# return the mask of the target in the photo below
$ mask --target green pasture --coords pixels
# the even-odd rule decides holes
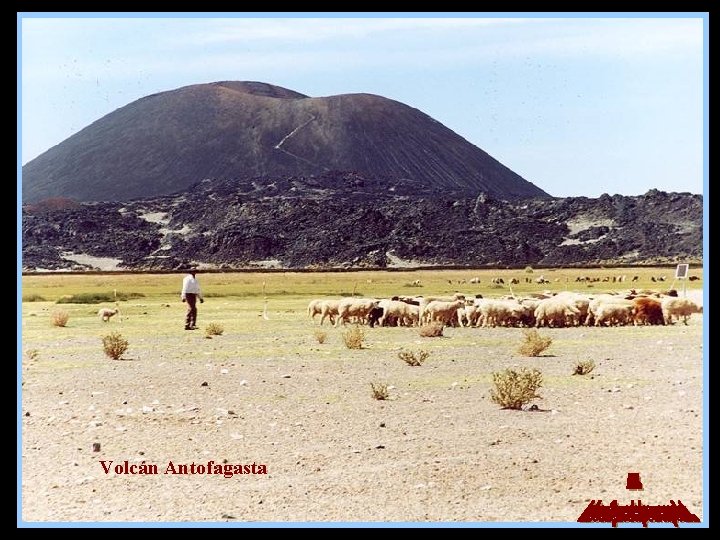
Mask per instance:
[[[198,277],[206,298],[235,297],[261,301],[265,298],[283,300],[297,298],[349,296],[353,294],[368,297],[390,297],[396,295],[438,295],[462,292],[469,295],[500,296],[511,292],[521,295],[529,292],[571,290],[594,292],[641,288],[664,289],[673,285],[674,268],[660,267],[637,268],[551,269],[536,269],[530,272],[523,269],[505,270],[444,270],[333,272],[313,273],[291,272],[269,273],[199,273]],[[183,274],[115,274],[89,275],[77,274],[59,275],[47,274],[22,276],[22,297],[30,300],[37,296],[54,303],[63,296],[94,293],[143,294],[148,299],[160,299],[171,301],[179,297]],[[700,281],[686,282],[688,289],[701,288],[703,273],[701,268],[691,268],[690,275],[701,277]],[[610,280],[587,284],[574,281],[580,276]],[[493,285],[490,280],[498,276],[505,281],[505,285]],[[551,283],[541,285],[533,282],[542,275]],[[666,282],[653,283],[651,277],[666,276]],[[612,278],[625,275],[626,282],[612,282]],[[517,286],[508,284],[513,277],[521,281]],[[470,279],[480,278],[480,284],[470,284]],[[416,280],[420,280],[420,286],[412,286]],[[635,283],[630,280],[635,276],[640,277]],[[533,283],[525,283],[526,278],[532,279]]]
[[[26,361],[32,355],[33,370],[74,369],[108,362],[102,351],[101,337],[118,330],[131,344],[124,358],[129,361],[238,363],[263,361],[283,367],[297,361],[327,362],[333,370],[370,357],[396,363],[399,349],[425,350],[431,353],[430,366],[456,359],[479,356],[479,361],[514,357],[522,336],[520,329],[487,329],[447,328],[443,338],[421,338],[416,328],[368,328],[365,350],[347,350],[342,339],[343,328],[322,327],[308,318],[306,311],[308,299],[352,294],[384,298],[398,294],[440,295],[459,291],[469,295],[499,296],[511,292],[507,284],[513,276],[522,280],[512,291],[521,295],[531,291],[571,289],[587,292],[629,288],[630,283],[598,282],[591,288],[574,281],[576,276],[640,275],[636,288],[653,286],[650,276],[668,275],[665,287],[672,285],[672,270],[665,268],[612,270],[545,270],[528,273],[522,270],[504,271],[458,271],[450,270],[399,272],[198,274],[207,300],[199,306],[198,331],[183,331],[186,305],[178,298],[183,275],[36,275],[23,277],[23,295],[41,296],[46,300],[22,302],[22,349]],[[545,365],[585,358],[598,359],[589,353],[638,336],[639,331],[658,336],[685,331],[677,327],[654,327],[586,328],[581,335],[569,329],[545,329],[555,339],[547,358],[540,359]],[[143,296],[121,301],[96,304],[56,303],[59,298],[71,295],[114,292]],[[104,324],[97,315],[98,308],[118,306],[120,313]],[[55,311],[65,311],[70,316],[66,327],[54,327],[50,321]],[[210,322],[224,326],[224,335],[206,338],[204,329]],[[549,278],[550,285],[525,284],[524,276]],[[501,276],[506,282],[506,287],[492,287],[490,279]],[[432,382],[434,375],[425,369],[423,377],[427,384],[446,384],[442,381]],[[325,343],[319,344],[314,332],[327,332]],[[703,280],[687,283],[688,288],[700,288]],[[469,284],[472,277],[480,277],[480,284]],[[422,286],[409,286],[417,278]],[[564,374],[569,368],[564,366],[559,371]],[[691,273],[702,276],[701,269]]]

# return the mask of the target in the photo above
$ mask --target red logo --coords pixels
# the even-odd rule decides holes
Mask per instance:
[[[601,500],[592,500],[578,518],[577,522],[598,522],[611,523],[613,527],[617,527],[617,523],[626,522],[642,523],[643,527],[647,527],[649,522],[656,522],[673,523],[675,527],[679,527],[679,522],[700,522],[699,518],[690,512],[680,500],[676,502],[671,500],[669,505],[643,505],[641,500],[631,500],[630,505],[619,505],[616,499],[608,505],[604,505]],[[644,489],[638,473],[628,473],[626,489],[640,491]]]

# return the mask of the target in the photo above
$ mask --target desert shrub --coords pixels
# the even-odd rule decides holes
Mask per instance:
[[[579,361],[575,366],[572,375],[584,375],[590,373],[595,367],[594,361],[590,360]]]
[[[224,331],[224,327],[222,325],[215,323],[209,323],[205,329],[205,336],[217,336],[222,335]]]
[[[387,383],[377,382],[370,382],[371,390],[371,395],[374,399],[379,400],[387,400],[389,396],[389,389]]]
[[[398,357],[409,365],[412,366],[419,366],[429,357],[430,353],[425,350],[419,350],[417,354],[411,351],[407,350],[403,350],[398,353]]]
[[[535,399],[542,398],[535,392],[542,386],[543,378],[541,372],[536,369],[528,370],[522,368],[519,372],[512,369],[507,369],[501,372],[495,372],[492,374],[493,378],[494,387],[491,391],[491,400],[506,409],[520,409],[525,404]]]
[[[361,327],[356,325],[352,327],[343,333],[343,339],[345,344],[347,348],[352,349],[362,349],[365,336],[365,331]]]
[[[27,358],[30,360],[34,360],[33,361],[37,359],[39,355],[39,350],[37,349],[27,349],[25,353]]]
[[[533,267],[528,265],[528,266],[525,267],[524,271],[527,273],[533,273],[534,271]]]
[[[120,359],[127,349],[129,345],[128,341],[118,332],[113,332],[102,338],[102,342],[104,351],[107,356],[115,360]]]
[[[439,337],[443,336],[443,332],[444,326],[440,323],[434,322],[427,325],[420,327],[419,332],[420,337]]]
[[[519,353],[524,356],[536,357],[550,346],[552,342],[552,338],[540,335],[536,329],[525,330],[523,341],[518,350]]]
[[[316,340],[319,344],[323,344],[326,340],[327,336],[327,332],[320,330],[315,330],[314,332],[314,336]]]
[[[38,294],[29,294],[27,295],[23,295],[22,298],[22,302],[39,302],[46,301],[46,299],[42,296]]]
[[[78,304],[95,304],[107,302],[124,301],[145,297],[144,293],[129,292],[131,293],[117,292],[117,297],[113,292],[103,293],[98,292],[96,293],[81,293],[60,298],[56,303],[61,304],[73,303]]]
[[[65,311],[60,310],[52,313],[51,318],[52,325],[58,327],[65,327],[69,319],[69,314]]]

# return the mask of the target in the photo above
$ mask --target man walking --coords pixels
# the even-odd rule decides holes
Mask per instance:
[[[184,279],[182,288],[181,297],[182,302],[187,302],[188,306],[185,323],[185,330],[192,330],[197,329],[196,323],[197,315],[197,310],[196,303],[198,299],[202,303],[204,302],[198,281],[195,276],[197,271],[194,269],[190,269]]]

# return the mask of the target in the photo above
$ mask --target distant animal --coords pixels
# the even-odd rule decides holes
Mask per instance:
[[[98,311],[98,315],[103,322],[109,322],[110,318],[117,314],[120,311],[116,308],[114,309],[106,308],[102,308]]]
[[[639,280],[639,276],[635,275],[632,279],[632,282],[635,282]]]
[[[471,284],[479,284],[481,281],[479,277],[474,277],[469,280],[470,285]]]
[[[510,284],[518,284],[520,283],[519,279],[515,278],[513,278],[510,280]]]
[[[697,276],[691,276],[687,279],[689,279],[689,281],[696,281],[701,279]]]

